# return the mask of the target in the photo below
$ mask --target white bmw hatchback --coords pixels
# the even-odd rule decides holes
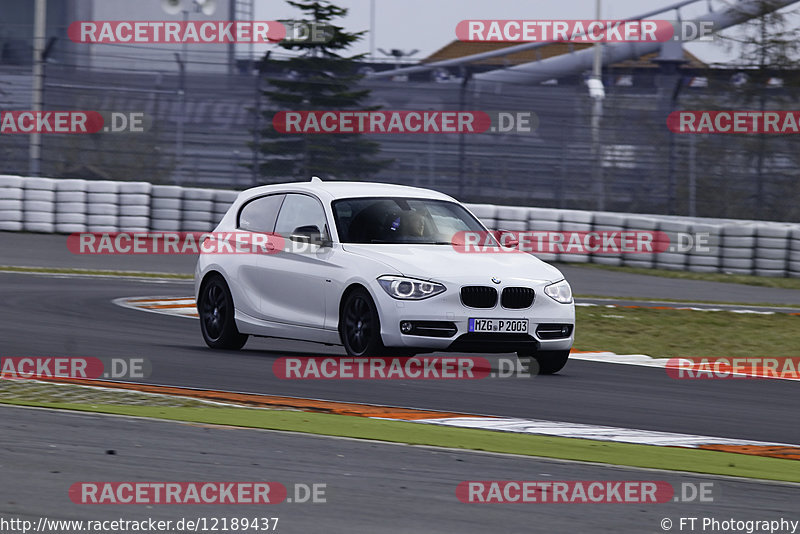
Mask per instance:
[[[204,340],[211,348],[240,349],[250,335],[299,340],[343,346],[349,356],[398,355],[438,351],[513,353],[537,359],[540,374],[555,373],[566,364],[574,338],[574,307],[571,290],[560,271],[529,254],[497,252],[466,253],[453,245],[454,236],[464,231],[490,235],[478,219],[452,197],[430,190],[378,183],[323,181],[315,178],[308,182],[261,186],[242,192],[215,229],[216,240],[230,232],[235,240],[257,241],[260,234],[275,235],[283,246],[266,254],[222,254],[219,248],[199,256],[195,276],[196,301]]]

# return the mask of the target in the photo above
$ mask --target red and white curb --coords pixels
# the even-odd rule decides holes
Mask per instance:
[[[142,311],[182,317],[198,318],[194,297],[163,297],[155,296],[153,297],[137,297],[119,298],[112,300],[113,303],[123,307]]]
[[[654,446],[689,448],[800,460],[800,446],[788,444],[657,431],[542,420],[447,412],[410,408],[332,401],[317,399],[185,388],[153,384],[128,383],[75,379],[53,378],[42,382],[68,383],[82,387],[110,392],[115,391],[134,391],[149,395],[188,398],[204,402],[230,406],[255,407],[265,409],[286,409],[383,420],[391,420],[451,427],[576,439]]]
[[[558,437],[583,439],[647,445],[696,448],[708,445],[731,446],[786,447],[800,447],[796,445],[789,444],[725,438],[697,435],[604,426],[543,420],[501,417],[476,416],[474,417],[457,417],[418,419],[414,422],[464,428],[479,429]]]

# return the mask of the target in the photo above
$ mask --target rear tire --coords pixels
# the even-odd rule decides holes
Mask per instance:
[[[197,308],[204,340],[209,347],[216,349],[239,350],[244,346],[248,339],[248,335],[239,333],[235,323],[235,311],[232,297],[227,284],[221,275],[213,275],[204,282],[199,293]]]
[[[364,288],[357,288],[347,294],[342,303],[339,320],[339,330],[340,338],[349,357],[368,357],[381,355],[385,351],[380,334],[380,322],[376,307],[369,293]]]
[[[538,370],[538,374],[543,375],[550,375],[561,371],[568,361],[570,350],[563,350],[561,351],[540,351],[532,354],[526,353],[518,353],[518,358],[532,358],[537,362]]]

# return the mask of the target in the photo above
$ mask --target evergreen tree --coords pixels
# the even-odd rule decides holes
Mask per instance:
[[[334,5],[326,0],[310,1],[288,1],[288,3],[304,12],[304,22],[322,27],[330,38],[324,42],[286,40],[280,43],[281,48],[301,53],[286,61],[275,61],[265,57],[264,66],[272,73],[282,68],[281,76],[270,75],[266,80],[271,87],[261,92],[272,104],[271,109],[262,112],[264,127],[261,131],[259,174],[270,182],[291,177],[305,180],[316,174],[326,178],[358,179],[370,176],[388,165],[392,161],[376,158],[380,145],[357,134],[287,134],[276,131],[271,123],[277,111],[356,110],[378,109],[363,105],[371,91],[359,87],[358,61],[363,55],[346,57],[341,54],[364,36],[365,31],[350,33],[335,24],[334,20],[345,16],[348,10]]]
[[[682,142],[693,147],[687,158],[696,162],[698,184],[697,201],[702,207],[697,214],[704,216],[788,220],[800,220],[800,185],[796,177],[796,168],[800,163],[794,135],[746,134],[715,134],[682,138]],[[792,22],[798,11],[775,10],[775,0],[761,0],[748,5],[755,17],[718,34],[718,43],[733,57],[729,62],[714,64],[737,73],[723,79],[712,67],[708,72],[710,88],[684,101],[684,109],[716,110],[780,111],[797,109],[800,92],[800,30]]]
[[[738,107],[761,111],[795,109],[800,93],[800,29],[791,25],[791,15],[797,15],[797,9],[790,13],[776,9],[778,4],[773,0],[759,0],[756,4],[758,16],[721,35],[723,46],[738,52],[738,57],[727,67],[742,67],[741,82],[732,94],[734,101]],[[748,157],[756,188],[753,200],[755,205],[754,215],[759,218],[782,217],[796,218],[798,214],[795,207],[777,210],[767,208],[788,195],[797,196],[795,165],[788,169],[775,166],[776,160],[783,159],[788,155],[796,158],[796,153],[782,136],[757,135],[743,138],[744,152]],[[771,195],[768,186],[769,182],[776,184]]]

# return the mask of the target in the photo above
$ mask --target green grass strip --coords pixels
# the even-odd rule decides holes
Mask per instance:
[[[800,278],[778,277],[767,277],[751,275],[743,275],[719,273],[699,273],[681,270],[654,269],[604,265],[591,263],[570,263],[564,264],[573,267],[601,269],[633,274],[638,274],[671,278],[719,282],[766,287],[789,289],[800,289]]]
[[[590,351],[608,351],[620,354],[644,354],[657,358],[684,357],[800,357],[800,317],[784,314],[765,315],[724,312],[665,310],[642,308],[611,308],[599,307],[576,307],[576,336],[574,349]]]
[[[800,482],[800,462],[793,460],[753,456],[741,454],[691,449],[630,444],[447,427],[399,421],[390,421],[339,415],[229,407],[201,407],[195,408],[72,404],[2,401],[11,404],[155,418],[180,421],[288,431],[420,445],[424,445],[613,464],[623,466],[652,468],[792,482]]]

